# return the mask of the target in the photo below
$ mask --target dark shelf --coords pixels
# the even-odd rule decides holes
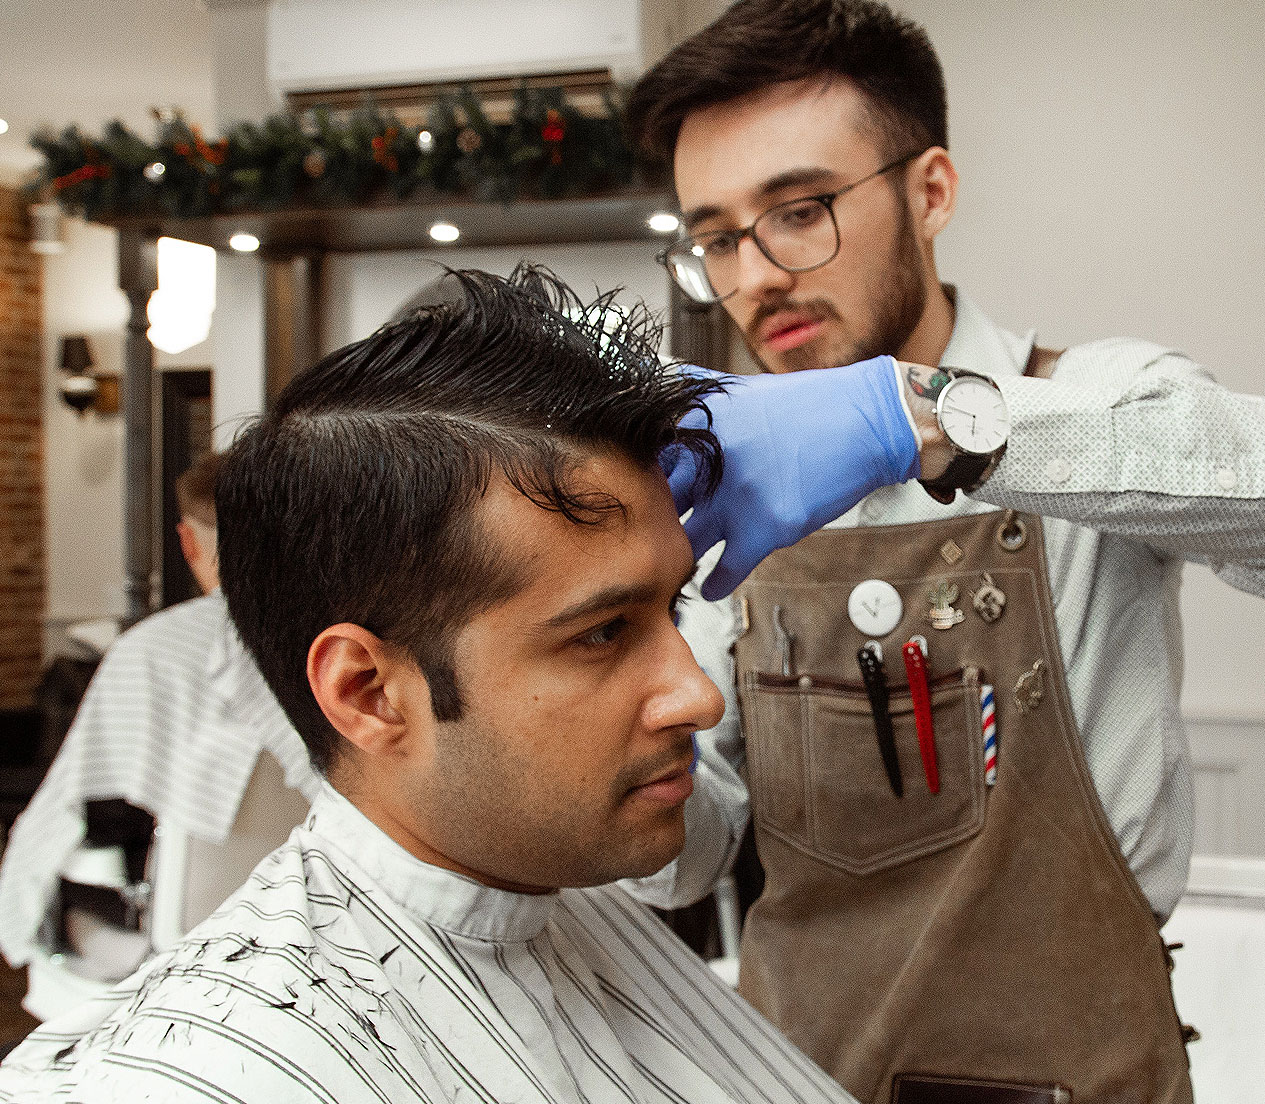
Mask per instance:
[[[443,220],[458,226],[462,234],[455,246],[490,246],[661,240],[666,236],[648,229],[647,220],[653,212],[674,210],[673,196],[664,191],[630,191],[579,199],[521,200],[509,205],[452,198],[430,198],[420,202],[336,208],[293,209],[191,218],[139,216],[99,220],[118,229],[139,231],[145,237],[171,236],[227,250],[230,236],[240,230],[258,237],[265,255],[289,255],[313,252],[356,252],[445,248],[429,236],[430,225]]]

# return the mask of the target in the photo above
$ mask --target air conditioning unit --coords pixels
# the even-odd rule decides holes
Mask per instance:
[[[271,0],[268,11],[267,68],[274,94],[317,92],[603,70],[619,82],[632,81],[680,37],[680,2],[671,0],[356,0]]]

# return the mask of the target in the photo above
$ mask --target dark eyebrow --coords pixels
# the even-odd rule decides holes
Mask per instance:
[[[757,194],[763,197],[768,197],[792,188],[812,188],[835,185],[839,178],[837,173],[824,167],[808,166],[786,170],[762,182],[757,189]],[[683,213],[681,217],[683,225],[689,228],[706,219],[714,217],[723,211],[718,205],[701,205]]]
[[[571,623],[594,615],[601,612],[623,606],[647,603],[655,599],[660,590],[657,586],[648,583],[629,586],[615,585],[603,589],[565,608],[542,623],[540,627],[547,630],[561,628]],[[681,581],[678,591],[684,587],[697,571],[697,563],[693,563],[689,571]]]

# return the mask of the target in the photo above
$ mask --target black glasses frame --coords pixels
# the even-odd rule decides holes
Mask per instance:
[[[713,237],[724,236],[733,240],[735,250],[743,238],[749,237],[766,259],[782,271],[796,273],[812,271],[831,262],[838,254],[842,244],[833,205],[836,200],[864,184],[908,163],[926,151],[927,147],[899,157],[864,177],[835,191],[799,197],[776,204],[764,210],[748,226],[735,230],[714,232]],[[826,258],[810,265],[797,267],[785,265],[777,260],[761,240],[757,230],[759,223],[772,213],[804,202],[818,202],[825,208],[830,218],[835,240],[834,248]],[[692,250],[699,240],[691,236],[680,238],[655,256],[655,261],[667,269],[673,279],[687,295],[691,294],[676,274],[672,264],[673,257]],[[736,293],[738,288],[723,295],[714,295],[708,302],[721,302]],[[707,282],[710,288],[711,282],[709,276]]]

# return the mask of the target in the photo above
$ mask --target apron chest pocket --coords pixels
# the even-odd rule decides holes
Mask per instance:
[[[920,754],[909,688],[892,685],[889,706],[904,785],[904,797],[895,797],[884,767],[865,690],[853,685],[750,672],[742,688],[744,725],[748,733],[749,780],[757,821],[767,830],[824,863],[856,875],[869,875],[923,857],[974,836],[984,825],[985,793],[978,671],[970,668],[932,683],[931,698],[940,787],[938,794],[929,792]]]

